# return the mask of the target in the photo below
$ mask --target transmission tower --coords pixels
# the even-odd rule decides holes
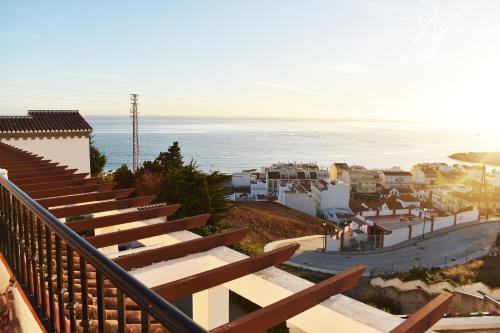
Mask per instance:
[[[480,191],[483,195],[483,200],[485,205],[486,213],[486,219],[490,218],[489,217],[488,206],[488,189],[486,175],[486,167],[484,164],[483,167],[481,180],[480,187]]]
[[[132,168],[134,172],[138,169],[139,163],[139,151],[138,128],[138,94],[130,94],[131,102],[131,112],[130,110],[132,120],[133,132],[133,166]]]

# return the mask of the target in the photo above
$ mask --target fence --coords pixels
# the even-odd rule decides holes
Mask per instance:
[[[196,323],[141,283],[93,247],[77,234],[58,220],[44,208],[4,177],[0,177],[0,250],[14,273],[15,277],[29,299],[48,332],[88,332],[92,323],[90,316],[89,295],[92,286],[92,293],[96,293],[97,306],[91,310],[97,310],[98,332],[105,332],[106,313],[104,306],[105,299],[110,297],[104,294],[105,287],[110,285],[117,289],[115,297],[117,306],[118,332],[125,332],[126,307],[132,302],[140,311],[141,322],[140,327],[141,332],[157,331],[160,325],[172,332],[205,332]],[[88,283],[90,276],[95,276],[95,286]]]
[[[382,235],[374,235],[370,236],[364,235],[356,235],[345,240],[341,251],[356,251],[369,250],[382,247]]]

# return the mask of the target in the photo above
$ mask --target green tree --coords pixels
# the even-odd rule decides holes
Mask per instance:
[[[166,152],[161,152],[155,160],[144,162],[142,166],[136,174],[136,183],[141,182],[141,191],[156,194],[159,202],[178,203],[183,204],[174,217],[181,217],[206,213],[210,213],[211,217],[207,223],[207,227],[203,230],[207,233],[215,232],[223,228],[222,221],[231,206],[230,202],[225,198],[224,186],[230,177],[216,172],[207,173],[200,170],[194,161],[184,165],[180,148],[178,142],[174,142]],[[162,179],[160,187],[151,185],[150,191],[146,188],[148,183],[153,184],[149,179],[152,174],[158,179]]]
[[[132,171],[130,170],[126,164],[123,164],[114,172],[113,177],[113,181],[117,183],[116,187],[114,188],[118,189],[129,188],[134,187],[135,183],[134,175]]]
[[[91,174],[92,176],[96,176],[100,174],[102,172],[107,161],[107,158],[104,153],[100,152],[98,148],[95,145],[91,137],[90,142],[90,160]]]

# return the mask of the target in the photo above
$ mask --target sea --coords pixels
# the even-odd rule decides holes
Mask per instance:
[[[201,170],[230,173],[247,169],[259,168],[277,162],[314,162],[325,168],[335,162],[342,162],[364,166],[368,168],[387,168],[399,166],[408,170],[414,164],[422,162],[433,162],[460,163],[447,158],[451,154],[457,152],[482,151],[500,151],[500,142],[496,133],[486,133],[470,130],[444,123],[426,122],[366,120],[324,120],[225,118],[167,117],[140,117],[139,124],[140,161],[152,160],[162,151],[166,151],[174,141],[178,141],[185,161],[194,160]],[[106,170],[113,170],[124,164],[132,165],[132,126],[130,117],[122,117],[86,116],[93,129],[93,140],[97,147],[107,155]]]

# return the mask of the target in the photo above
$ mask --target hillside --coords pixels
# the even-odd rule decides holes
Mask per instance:
[[[240,250],[248,254],[256,254],[262,252],[264,245],[272,241],[283,239],[314,235],[323,234],[324,232],[321,219],[313,217],[298,211],[287,208],[278,204],[266,202],[244,202],[235,204],[224,221],[231,227],[250,226],[251,231],[237,247]],[[330,230],[333,231],[334,226],[329,226]]]

